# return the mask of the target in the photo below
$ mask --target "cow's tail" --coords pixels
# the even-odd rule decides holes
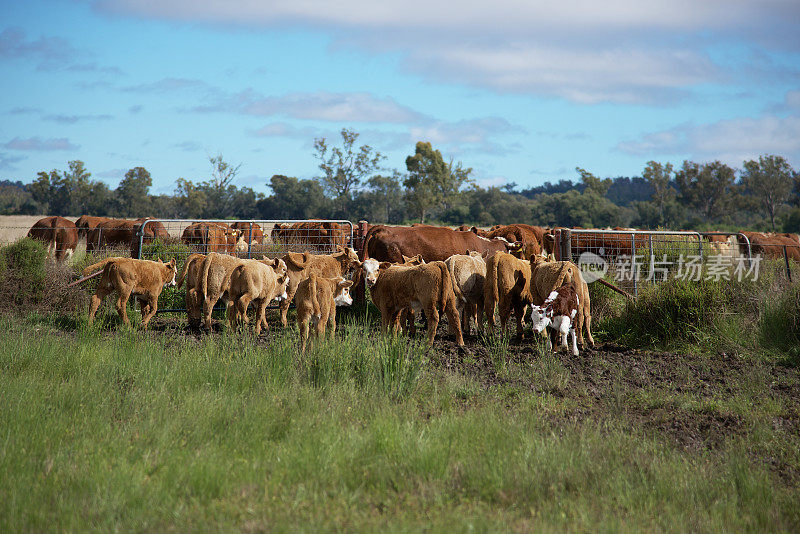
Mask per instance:
[[[493,307],[498,301],[499,290],[498,289],[498,263],[499,255],[492,255],[487,262],[487,270],[484,288],[484,299],[485,303],[493,303]]]
[[[443,309],[448,301],[448,296],[454,294],[453,285],[451,275],[449,270],[444,262],[439,261],[440,262],[435,262],[441,273],[441,278],[442,282],[440,287],[439,304]]]
[[[309,277],[309,289],[312,307],[312,313],[314,317],[318,320],[321,316],[321,308],[319,303],[317,291],[318,291],[317,276],[313,274]]]
[[[194,261],[195,261],[202,255],[198,254],[191,254],[187,259],[181,272],[176,282],[176,287],[178,288],[182,287],[184,281],[189,269]]]
[[[211,264],[212,264],[210,253],[203,261],[201,274],[199,282],[200,289],[200,293],[205,301],[207,293],[208,285],[208,278]]]
[[[450,278],[453,292],[457,300],[461,302],[466,302],[466,299],[463,294],[459,286],[456,282],[454,273],[448,268],[447,270]]]
[[[366,261],[369,257],[369,248],[371,241],[372,243],[374,233],[368,232],[364,240],[363,246],[362,261]]]
[[[109,263],[116,261],[118,258],[114,257],[110,257],[94,264],[88,266],[84,268],[83,272],[84,276],[86,276],[104,268]]]
[[[552,290],[555,290],[559,288],[563,285],[572,283],[572,276],[570,272],[570,268],[571,266],[569,262],[564,262],[561,267],[558,273],[555,284]]]

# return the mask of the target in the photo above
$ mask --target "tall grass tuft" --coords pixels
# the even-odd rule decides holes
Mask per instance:
[[[766,347],[789,351],[789,355],[797,362],[800,355],[800,285],[795,285],[778,295],[773,299],[767,302],[759,323],[760,330],[761,344]]]
[[[672,279],[642,291],[636,300],[627,303],[622,313],[604,322],[603,326],[610,336],[639,345],[694,340],[698,331],[710,325],[715,309],[721,303],[721,291],[718,283],[703,280],[695,281],[680,279]]]

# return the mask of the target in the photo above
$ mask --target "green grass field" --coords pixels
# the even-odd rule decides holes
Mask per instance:
[[[300,357],[295,331],[271,330],[267,341],[233,333],[194,337],[177,328],[148,333],[59,323],[39,316],[1,317],[0,362],[0,531],[305,530],[404,530],[795,531],[800,527],[800,398],[797,369],[767,355],[685,355],[608,347],[579,357],[544,356],[524,345],[479,344],[459,361],[445,347],[381,338],[356,317],[345,320],[337,340]]]

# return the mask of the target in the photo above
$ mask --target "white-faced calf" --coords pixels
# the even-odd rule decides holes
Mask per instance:
[[[570,284],[565,284],[552,292],[541,306],[532,306],[532,312],[533,330],[539,334],[548,327],[560,336],[560,345],[568,349],[567,334],[571,335],[572,354],[577,357],[578,353],[576,331],[573,321],[579,309],[579,300],[574,287]],[[552,347],[548,336],[548,348]]]

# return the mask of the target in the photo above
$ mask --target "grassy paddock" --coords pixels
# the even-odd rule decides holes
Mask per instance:
[[[634,391],[611,385],[598,401],[575,387],[578,373],[567,373],[560,358],[532,356],[531,362],[509,361],[504,344],[489,345],[492,363],[503,373],[559,382],[556,394],[520,387],[509,402],[508,385],[488,386],[469,374],[435,365],[437,354],[416,342],[384,340],[358,321],[345,322],[335,346],[323,342],[304,357],[297,356],[295,331],[274,331],[268,347],[242,335],[224,334],[197,339],[174,333],[110,332],[98,328],[67,331],[37,319],[1,319],[4,340],[0,351],[0,530],[165,530],[368,528],[402,530],[432,525],[436,530],[557,529],[599,530],[795,530],[800,527],[797,479],[784,480],[752,456],[756,450],[791,465],[798,473],[800,440],[791,429],[776,429],[765,422],[793,408],[764,396],[769,373],[748,373],[732,396],[716,400],[657,386]],[[741,413],[745,432],[735,432],[714,447],[691,449],[676,446],[665,433],[637,426],[636,410],[668,407],[683,413]],[[628,373],[605,360],[596,362],[615,385]],[[592,408],[581,418],[561,417],[566,410]]]

